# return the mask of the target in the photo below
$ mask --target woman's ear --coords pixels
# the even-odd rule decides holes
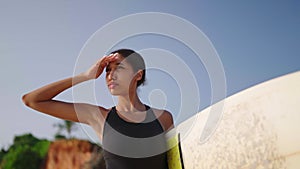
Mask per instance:
[[[138,81],[142,79],[143,74],[143,70],[138,70],[136,74],[136,80]]]

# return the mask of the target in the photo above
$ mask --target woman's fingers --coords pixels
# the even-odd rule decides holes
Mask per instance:
[[[109,65],[109,63],[114,61],[118,59],[118,53],[114,53],[116,54],[111,54],[103,57],[100,62],[102,63],[100,65],[104,68]]]
[[[98,60],[95,64],[88,69],[84,74],[88,79],[95,79],[99,77],[102,73],[105,68],[109,65],[109,63],[114,61],[118,58],[118,54],[111,54],[107,56],[104,56]]]

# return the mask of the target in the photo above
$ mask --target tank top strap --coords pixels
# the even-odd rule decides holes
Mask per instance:
[[[110,120],[111,118],[115,118],[116,114],[116,108],[114,105],[109,112],[105,120],[105,122],[111,121]]]
[[[153,122],[158,120],[151,107],[147,105],[145,105],[146,109],[146,117],[144,121],[144,123],[148,123]]]

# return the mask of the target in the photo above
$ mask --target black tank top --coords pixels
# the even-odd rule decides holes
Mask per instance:
[[[166,143],[164,135],[164,131],[160,123],[149,106],[146,106],[146,117],[144,121],[140,123],[135,123],[126,121],[118,115],[115,107],[112,108],[107,117],[104,125],[103,136],[103,154],[105,161],[107,169],[167,169]]]

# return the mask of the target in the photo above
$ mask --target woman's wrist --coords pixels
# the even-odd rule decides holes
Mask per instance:
[[[81,73],[73,77],[72,81],[73,85],[86,81],[91,80],[91,78],[89,78],[85,73]]]

